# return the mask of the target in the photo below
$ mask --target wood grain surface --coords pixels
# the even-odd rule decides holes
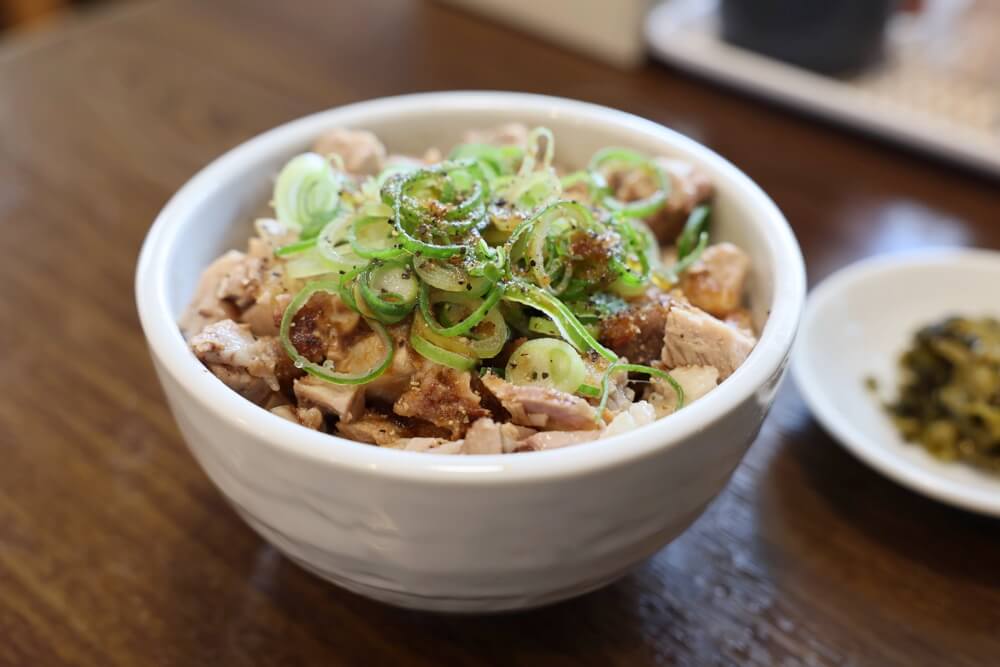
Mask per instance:
[[[931,244],[1000,248],[998,183],[741,97],[653,64],[626,74],[434,3],[399,0],[345,1],[195,0],[125,6],[71,20],[54,30],[0,47],[0,553],[0,665],[531,665],[995,665],[1000,657],[1000,523],[947,508],[897,487],[846,454],[811,420],[792,382],[786,384],[758,440],[724,493],[688,532],[620,582],[582,598],[530,613],[472,618],[427,615],[385,607],[324,584],[283,559],[236,518],[188,453],[163,402],[139,328],[132,295],[133,269],[141,241],[156,213],[176,188],[213,157],[264,129],[310,112],[365,98],[415,91],[464,88],[524,90],[579,98],[632,111],[688,133],[731,159],[770,193],[792,222],[807,259],[811,284],[858,257]]]

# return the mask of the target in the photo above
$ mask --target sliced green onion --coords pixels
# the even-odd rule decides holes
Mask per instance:
[[[701,205],[694,208],[689,215],[681,232],[677,240],[677,255],[678,261],[682,260],[694,250],[703,234],[707,232],[708,222],[710,207],[706,205]]]
[[[357,278],[363,270],[365,266],[360,266],[346,272],[341,275],[338,285],[338,293],[342,300],[353,310],[358,312],[362,312],[355,294]],[[367,317],[371,316],[370,310],[362,313]]]
[[[294,279],[302,279],[327,274],[335,274],[344,269],[343,265],[333,263],[323,256],[313,247],[312,249],[295,255],[285,262],[286,275]]]
[[[331,362],[317,364],[304,357],[295,347],[291,340],[291,330],[294,325],[294,318],[315,293],[337,294],[340,290],[340,284],[336,281],[315,281],[309,283],[298,292],[286,308],[280,325],[279,336],[282,346],[295,365],[309,374],[334,384],[347,385],[365,384],[382,375],[389,367],[393,360],[395,345],[386,328],[377,320],[366,320],[368,324],[381,340],[385,351],[383,357],[367,370],[356,374],[335,372]]]
[[[507,364],[505,376],[508,381],[518,385],[528,385],[552,388],[569,393],[575,392],[583,382],[587,375],[586,366],[576,350],[571,345],[557,338],[539,338],[525,342],[515,350]]]
[[[418,300],[418,282],[410,266],[401,262],[386,262],[376,261],[371,263],[359,274],[355,289],[375,317],[386,324],[391,324],[401,321],[412,311]]]
[[[501,352],[509,337],[510,330],[498,307],[494,307],[489,311],[484,319],[467,335],[471,340],[470,346],[474,354],[481,359],[490,359],[496,356]]]
[[[560,180],[560,185],[563,192],[572,188],[581,182],[586,185],[588,198],[592,201],[598,201],[605,194],[602,188],[605,186],[603,178],[596,179],[592,173],[584,170],[580,170],[563,176]]]
[[[470,159],[475,160],[488,166],[494,178],[506,174],[512,173],[516,164],[523,159],[524,150],[517,146],[497,146],[489,144],[470,143],[456,146],[449,156],[449,160],[463,160]]]
[[[521,304],[511,301],[501,300],[498,307],[503,316],[503,319],[516,331],[521,334],[526,334],[531,333],[530,324],[530,318],[525,314],[525,310]]]
[[[273,196],[273,203],[278,220],[292,228],[300,231],[302,239],[313,235],[335,216],[338,208],[343,181],[327,159],[315,153],[304,153],[293,158],[282,168],[276,181]]]
[[[664,278],[672,284],[676,284],[682,274],[698,261],[708,244],[709,240],[709,235],[707,231],[702,231],[696,246],[682,259],[677,262],[665,272]]]
[[[484,277],[473,277],[462,265],[458,265],[445,261],[433,259],[421,256],[414,256],[413,261],[414,269],[421,279],[435,288],[447,291],[464,293],[473,296],[479,296],[485,293],[491,288],[492,282]]]
[[[595,323],[628,309],[629,304],[617,295],[607,292],[598,292],[591,295],[585,300],[570,302],[565,303],[582,323]]]
[[[575,393],[588,397],[593,398],[599,398],[601,395],[601,390],[599,387],[595,387],[591,385],[581,384],[577,389]]]
[[[523,159],[518,172],[518,176],[525,176],[534,170],[539,150],[539,141],[545,139],[545,146],[541,165],[543,169],[549,169],[554,156],[554,137],[552,133],[548,128],[542,127],[536,127],[529,132],[526,143],[527,147],[525,151]]]
[[[491,221],[499,229],[510,232],[524,216],[559,199],[562,193],[562,186],[560,180],[552,168],[541,171],[530,172],[526,175],[510,176],[498,179],[492,185],[496,201],[503,201],[505,206],[494,206],[491,210]]]
[[[390,178],[382,189],[382,199],[393,208],[394,221],[403,246],[412,253],[437,258],[446,258],[465,253],[466,245],[454,241],[455,237],[480,229],[487,223],[486,214],[487,183],[477,163],[461,161],[444,163],[435,167],[422,169]]]
[[[410,344],[416,352],[430,361],[461,371],[469,371],[476,367],[476,360],[440,347],[434,344],[417,334],[411,327]]]
[[[572,263],[567,260],[566,253],[559,250],[561,239],[574,230],[598,230],[592,215],[586,207],[569,201],[558,201],[541,210],[518,226],[513,232],[504,247],[509,258],[509,270],[520,275],[530,274],[538,284],[555,293],[564,291],[572,277]],[[546,249],[555,250],[546,257]]]
[[[548,336],[559,336],[561,335],[558,328],[547,318],[534,316],[536,317],[530,317],[528,321],[528,329],[532,332]]]
[[[535,317],[529,318],[527,327],[530,332],[552,337],[561,337],[559,330],[552,321],[545,317]],[[595,324],[585,323],[581,323],[590,334],[596,338],[599,333],[599,327]]]
[[[320,254],[324,257],[333,265],[337,267],[337,271],[348,271],[365,264],[368,260],[358,255],[350,245],[347,239],[354,213],[350,209],[344,208],[337,216],[326,225],[316,238],[316,247]]]
[[[592,350],[610,361],[617,361],[618,357],[615,353],[602,345],[595,338],[576,318],[570,310],[556,297],[545,290],[524,281],[515,279],[507,284],[503,299],[526,305],[541,311],[549,317],[558,329],[561,336],[581,352]]]
[[[670,191],[670,181],[664,171],[651,160],[637,152],[620,148],[607,148],[595,153],[591,160],[590,169],[594,179],[605,193],[600,202],[607,208],[629,217],[645,218],[655,213],[666,204]],[[654,193],[638,201],[626,202],[617,199],[610,191],[606,184],[607,180],[603,170],[609,166],[613,169],[621,167],[644,170],[655,182],[657,189]]]
[[[406,255],[407,251],[398,240],[395,226],[387,216],[362,214],[355,217],[347,236],[350,245],[358,256],[371,259],[393,259]]]
[[[490,310],[497,304],[503,294],[503,289],[502,285],[497,285],[481,300],[447,292],[431,293],[427,283],[421,283],[419,293],[419,303],[420,311],[427,326],[438,335],[445,336],[453,336],[465,334],[470,331],[482,321]],[[432,312],[434,304],[441,301],[472,306],[476,301],[480,301],[462,321],[450,326],[441,326]]]
[[[621,237],[626,248],[630,249],[632,254],[623,258],[613,257],[611,263],[623,284],[632,287],[644,288],[648,283],[650,271],[650,265],[647,254],[646,241],[628,219],[613,222],[613,228]],[[633,270],[634,265],[638,265],[638,272]]]
[[[315,235],[314,237],[289,243],[276,249],[274,253],[276,257],[286,257],[301,253],[316,247],[317,241]]]

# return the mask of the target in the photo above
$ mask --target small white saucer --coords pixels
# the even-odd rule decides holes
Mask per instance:
[[[1000,317],[1000,252],[955,249],[878,257],[858,262],[826,278],[809,296],[793,357],[792,374],[806,402],[821,425],[857,457],[894,480],[922,494],[965,509],[1000,517],[1000,475],[991,475],[963,464],[939,462],[920,447],[903,442],[881,407],[880,400],[895,395],[899,357],[917,329],[951,315]],[[878,383],[877,396],[865,388],[865,377],[873,377]]]

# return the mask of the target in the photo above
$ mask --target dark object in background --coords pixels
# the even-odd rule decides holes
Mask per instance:
[[[859,70],[877,60],[881,53],[887,21],[897,3],[893,0],[721,0],[722,38],[735,45],[806,68],[830,74]]]
[[[103,4],[106,0],[0,0],[0,30],[11,28],[23,28],[41,25],[52,19],[57,15],[68,11],[76,7]]]

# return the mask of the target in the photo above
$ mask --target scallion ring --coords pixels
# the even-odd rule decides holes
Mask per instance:
[[[580,323],[569,309],[554,295],[534,285],[521,280],[514,280],[507,283],[503,299],[526,305],[541,311],[551,319],[564,339],[582,352],[593,350],[606,359],[613,362],[618,360],[617,354],[600,344],[592,334]]]
[[[494,286],[481,300],[443,291],[432,294],[427,284],[422,281],[419,292],[419,308],[425,322],[429,328],[437,334],[443,336],[454,336],[466,334],[479,324],[499,301],[503,294],[503,287],[499,284]],[[472,310],[464,319],[450,326],[443,326],[439,324],[433,312],[434,304],[439,301],[464,304],[469,306]]]
[[[326,158],[311,152],[293,157],[281,170],[276,181],[273,194],[273,203],[278,220],[294,229],[299,230],[302,238],[312,236],[336,215],[339,204],[343,180]]]
[[[667,202],[670,192],[670,180],[664,171],[650,159],[633,151],[620,148],[608,148],[597,152],[591,159],[590,170],[596,182],[605,186],[601,188],[604,192],[601,202],[605,207],[629,217],[645,218],[659,211]],[[642,169],[653,179],[656,190],[648,196],[640,200],[627,202],[617,199],[606,185],[607,181],[604,171],[607,167],[616,168]]]
[[[416,352],[430,361],[461,371],[473,370],[478,362],[475,358],[442,347],[430,341],[423,335],[426,331],[422,331],[418,323],[423,321],[419,313],[414,318],[414,324],[411,328],[410,337],[410,343]]]
[[[355,217],[347,236],[350,245],[356,254],[363,258],[374,259],[393,259],[406,255],[407,251],[398,240],[398,236],[395,226],[391,221],[388,216],[360,214]]]
[[[586,366],[575,348],[564,341],[556,338],[539,338],[527,341],[518,347],[511,355],[506,367],[505,378],[516,385],[529,385],[546,387],[569,393],[576,392],[587,376]]]
[[[361,297],[370,310],[374,317],[387,324],[391,324],[401,321],[412,311],[418,300],[418,282],[411,267],[407,264],[400,262],[391,262],[373,261],[359,274],[355,290]]]
[[[312,362],[301,354],[291,341],[291,331],[295,324],[295,317],[302,308],[317,293],[337,294],[341,290],[338,281],[311,281],[297,293],[284,312],[279,330],[279,337],[283,347],[295,366],[316,377],[333,384],[348,385],[366,384],[384,373],[392,363],[395,349],[395,344],[383,324],[374,320],[365,320],[380,339],[385,351],[382,357],[368,369],[360,373],[340,373],[334,370],[330,362],[319,364]]]

